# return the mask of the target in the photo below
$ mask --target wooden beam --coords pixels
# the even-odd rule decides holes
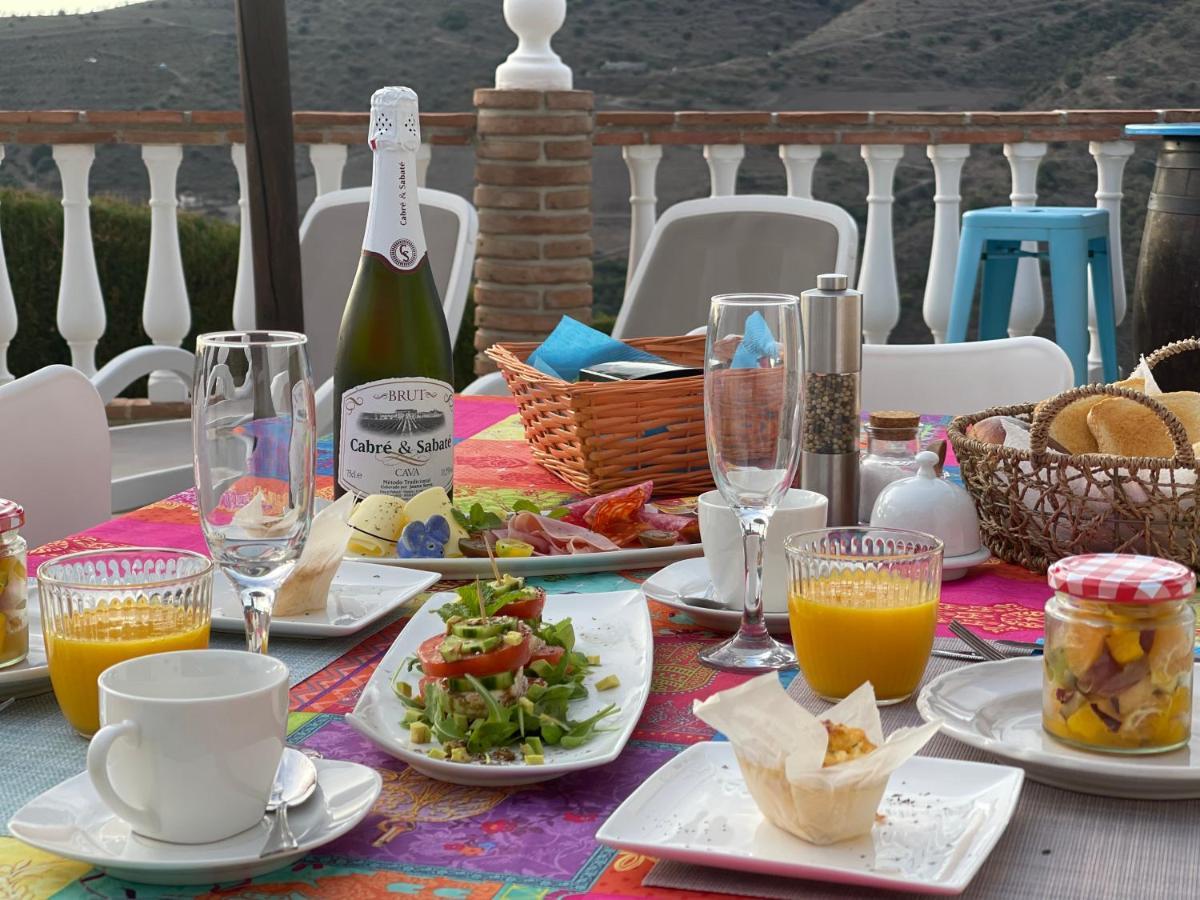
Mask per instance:
[[[238,46],[246,137],[248,187],[255,284],[256,326],[261,329],[304,331],[291,98],[288,59],[285,0],[236,0]]]

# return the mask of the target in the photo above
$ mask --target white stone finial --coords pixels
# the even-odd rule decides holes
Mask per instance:
[[[566,13],[566,0],[504,0],[503,9],[505,21],[518,38],[518,46],[496,70],[495,88],[509,90],[571,90],[573,86],[572,71],[550,47],[551,38],[562,26]]]

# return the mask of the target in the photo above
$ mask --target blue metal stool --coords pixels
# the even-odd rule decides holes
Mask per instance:
[[[1088,266],[1092,266],[1092,282],[1104,379],[1109,382],[1118,380],[1115,327],[1108,234],[1108,212],[1104,209],[1063,207],[994,207],[964,213],[946,341],[965,342],[980,261],[984,262],[978,335],[981,341],[1006,337],[1019,258],[1034,257],[1049,259],[1056,340],[1072,361],[1077,386],[1088,381]],[[1021,241],[1045,242],[1049,251],[1022,251]]]

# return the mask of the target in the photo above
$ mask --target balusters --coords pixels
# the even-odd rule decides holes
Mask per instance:
[[[0,386],[14,379],[7,366],[7,355],[8,349],[18,330],[18,317],[7,268],[2,239],[0,239]],[[2,163],[5,153],[4,145],[0,143],[0,163]]]
[[[655,225],[657,212],[656,179],[657,168],[662,158],[663,152],[661,145],[626,145],[621,151],[629,172],[631,217],[629,253],[627,267],[627,287],[631,280]]]
[[[1038,258],[1019,259],[1010,315],[1009,334],[1014,337],[1032,335],[1044,316],[1044,298]],[[1047,151],[1047,144],[1042,142],[1020,142],[1004,144],[1004,155],[1009,159],[1012,181],[1011,204],[1015,207],[1037,205],[1036,181],[1038,168]],[[1022,242],[1022,249],[1030,252],[1038,250],[1036,242]]]
[[[935,176],[934,223],[929,264],[923,304],[923,315],[936,343],[942,343],[948,322],[953,284],[958,252],[961,196],[960,189],[962,167],[970,152],[969,145],[960,144],[928,145],[926,153],[932,164]]]
[[[310,161],[315,173],[315,194],[319,196],[341,188],[344,168],[347,157],[347,146],[343,144],[325,143],[327,144],[310,144],[308,148]]]
[[[423,141],[419,146],[417,154],[417,173],[418,187],[425,187],[427,182],[427,173],[431,160],[431,145]]]
[[[72,365],[89,377],[96,373],[95,352],[98,340],[105,332],[106,317],[93,247],[89,211],[88,178],[95,151],[94,146],[89,144],[53,145],[52,156],[60,172],[64,215],[62,262],[56,321],[59,332],[64,336],[71,351]]]
[[[180,346],[191,326],[189,304],[178,235],[176,185],[177,172],[183,157],[182,145],[144,145],[141,154],[149,176],[151,221],[148,265],[142,317],[144,329],[155,345]],[[148,395],[152,401],[184,400],[187,396],[187,387],[175,373],[155,371],[149,376]]]
[[[235,142],[231,147],[231,154],[237,174],[239,191],[240,231],[239,251],[232,312],[233,328],[241,330],[249,330],[255,327],[255,303],[253,261],[250,218],[247,189],[247,165],[245,144]]]
[[[823,149],[818,145],[805,145],[791,144],[779,146],[779,155],[786,172],[787,182],[787,192],[789,196],[808,199],[812,199],[812,184],[813,172]]]
[[[1123,173],[1127,161],[1134,151],[1134,144],[1129,141],[1096,142],[1089,142],[1089,152],[1094,158],[1097,168],[1097,190],[1095,194],[1097,207],[1109,210],[1109,247],[1113,286],[1114,321],[1119,326],[1126,312],[1126,290],[1121,239],[1121,210]],[[1091,288],[1091,269],[1089,265],[1089,326],[1091,341],[1088,359],[1089,380],[1102,381],[1102,365],[1095,316],[1095,306]]]
[[[737,144],[714,144],[704,146],[703,155],[708,164],[710,172],[711,196],[730,196],[736,193],[737,173],[745,153],[744,145]]]
[[[868,343],[885,344],[891,331],[899,321],[900,309],[898,283],[894,255],[892,215],[894,176],[904,150],[903,145],[865,144],[861,146],[861,155],[867,166],[869,175],[868,214],[862,261],[857,287],[863,294],[863,324],[864,340]]]

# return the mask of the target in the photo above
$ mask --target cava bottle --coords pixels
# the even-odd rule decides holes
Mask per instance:
[[[334,395],[337,408],[334,419],[335,493],[385,494],[407,499],[430,487],[453,488],[453,362],[449,334],[427,254],[418,201],[416,155],[420,144],[417,95],[406,87],[386,87],[372,96],[369,142],[374,155],[372,191],[361,259],[340,326],[334,372]]]

